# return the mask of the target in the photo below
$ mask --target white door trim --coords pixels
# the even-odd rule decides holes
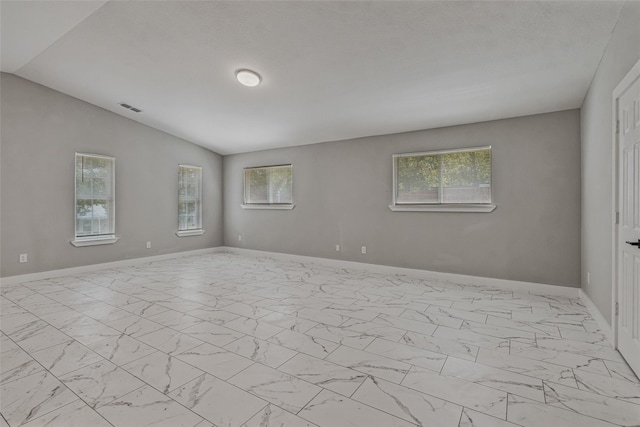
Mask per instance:
[[[618,157],[619,135],[617,131],[618,115],[618,102],[623,93],[640,75],[640,59],[618,84],[615,88],[612,95],[612,182],[612,209],[614,220],[612,224],[612,287],[611,310],[611,320],[612,342],[614,348],[618,348],[618,321],[615,308],[618,301],[618,225],[617,217],[619,198],[619,170]]]

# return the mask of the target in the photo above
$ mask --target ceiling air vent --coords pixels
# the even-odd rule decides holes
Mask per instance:
[[[118,104],[122,107],[130,110],[137,113],[141,113],[139,112],[143,111],[130,105],[126,103],[120,103]]]

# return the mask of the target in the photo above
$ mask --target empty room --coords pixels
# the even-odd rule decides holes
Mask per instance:
[[[26,1],[0,0],[0,427],[283,427],[640,427],[640,1]]]

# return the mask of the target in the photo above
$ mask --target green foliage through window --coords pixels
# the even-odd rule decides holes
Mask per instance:
[[[198,230],[202,228],[201,213],[201,199],[202,171],[202,167],[180,165],[178,176],[178,191],[179,195],[178,206],[178,231],[193,230]]]
[[[394,156],[395,190],[395,204],[438,204],[491,203],[491,147],[445,152],[418,153]]]
[[[244,169],[244,200],[245,204],[292,204],[292,165],[282,165],[280,166],[275,166],[251,168]]]
[[[108,235],[114,233],[114,211],[113,194],[115,158],[109,157],[75,153],[75,173],[76,237],[89,236]]]

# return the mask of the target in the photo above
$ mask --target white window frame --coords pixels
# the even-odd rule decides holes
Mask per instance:
[[[180,188],[178,188],[178,230],[175,234],[179,237],[199,236],[204,234],[205,232],[202,227],[203,218],[202,217],[202,167],[193,165],[178,164],[178,180],[183,168],[195,169],[199,170],[198,177],[198,193],[197,197],[198,213],[198,227],[194,228],[186,229],[180,229],[180,225],[179,214],[180,216],[179,208],[180,202],[182,198],[180,194]]]
[[[293,202],[293,164],[278,164],[280,165],[275,165],[251,167],[247,167],[243,169],[243,204],[240,206],[244,209],[290,210],[294,208],[295,204]],[[267,169],[284,167],[287,166],[291,169],[291,203],[247,203],[246,184],[246,173],[248,170],[263,169]]]
[[[73,213],[74,217],[73,221],[74,227],[74,239],[70,242],[73,246],[78,247],[112,244],[120,238],[115,235],[116,226],[115,215],[116,210],[115,201],[115,167],[116,161],[115,157],[89,153],[82,153],[76,152],[74,158],[74,206]],[[97,235],[77,235],[77,203],[78,203],[76,167],[78,157],[84,157],[108,159],[112,162],[111,179],[111,186],[110,203],[111,209],[109,213],[109,218],[112,225],[112,233]]]
[[[491,202],[487,203],[435,203],[413,204],[397,204],[397,159],[403,157],[422,156],[441,155],[454,153],[467,152],[486,150],[492,151],[492,146],[482,146],[477,147],[432,151],[395,154],[392,157],[393,180],[392,197],[392,204],[388,206],[390,210],[398,212],[481,212],[486,213],[494,211],[497,205],[493,201],[493,185],[491,185]],[[491,167],[493,170],[492,155],[491,157]]]

